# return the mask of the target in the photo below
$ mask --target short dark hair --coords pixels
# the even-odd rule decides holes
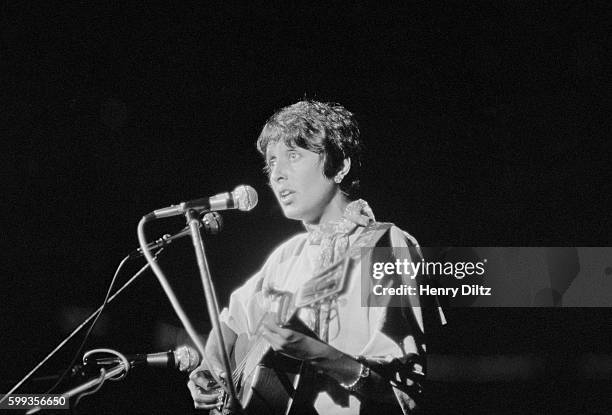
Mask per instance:
[[[350,199],[356,199],[359,188],[359,172],[361,168],[361,158],[362,146],[358,124],[353,114],[340,104],[334,103],[326,103],[310,100],[305,100],[283,108],[278,111],[268,119],[261,132],[257,141],[257,147],[260,153],[265,157],[268,145],[283,140],[286,145],[290,147],[298,146],[319,154],[324,161],[323,172],[327,178],[332,179],[342,169],[344,159],[351,158],[351,168],[340,184],[341,189]]]

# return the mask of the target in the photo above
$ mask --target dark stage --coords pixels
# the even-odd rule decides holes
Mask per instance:
[[[610,98],[608,92],[610,64],[606,59],[610,41],[606,2],[453,2],[371,7],[358,3],[272,7],[226,3],[204,6],[198,3],[158,6],[114,3],[65,6],[3,3],[1,23],[3,174],[5,223],[0,308],[1,345],[0,392],[5,393],[101,303],[119,261],[138,246],[136,227],[143,214],[174,203],[227,191],[242,183],[252,185],[259,194],[259,205],[251,212],[222,212],[225,227],[219,235],[206,237],[207,254],[221,304],[226,306],[230,293],[258,269],[275,245],[304,229],[299,223],[285,219],[270,190],[255,143],[264,122],[275,110],[304,98],[339,102],[357,114],[366,148],[361,192],[381,221],[392,221],[416,237],[422,246],[522,247],[537,246],[581,247],[610,245]],[[609,414],[612,410],[612,309],[607,307],[473,308],[449,308],[447,326],[428,330],[429,378],[426,401],[429,414]],[[166,351],[184,340],[180,324],[154,275],[147,272],[106,309],[84,348],[108,347],[127,353]],[[124,381],[106,383],[97,394],[83,398],[74,413],[190,413],[193,406],[183,374],[157,369],[134,369]],[[210,328],[192,246],[187,238],[168,246],[160,260],[185,308],[203,334]],[[66,369],[82,338],[80,334],[33,377],[53,376]],[[181,230],[184,218],[161,220],[148,228],[149,240]],[[19,388],[22,393],[43,393],[53,382],[40,378]],[[119,279],[122,283],[145,263],[140,259],[130,262]],[[612,258],[598,273],[612,279]]]

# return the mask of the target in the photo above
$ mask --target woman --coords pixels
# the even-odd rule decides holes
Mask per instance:
[[[268,120],[257,141],[258,149],[264,157],[271,187],[286,217],[303,222],[306,232],[295,236],[278,247],[267,260],[262,269],[232,294],[228,308],[220,314],[228,352],[235,352],[241,337],[249,339],[263,337],[276,352],[304,361],[321,376],[313,403],[317,413],[350,414],[366,413],[370,407],[408,413],[415,408],[421,393],[421,381],[424,376],[424,340],[418,297],[401,301],[395,308],[388,298],[371,300],[366,264],[370,264],[381,251],[361,248],[384,247],[385,259],[392,261],[399,256],[417,261],[418,247],[414,239],[393,225],[376,222],[372,211],[365,201],[356,198],[362,145],[357,124],[352,113],[340,105],[313,101],[301,101],[277,112]],[[299,332],[266,317],[276,293],[291,293],[302,297],[314,276],[331,275],[327,270],[336,269],[340,263],[347,264],[342,273],[342,292],[298,309],[296,314],[301,322],[316,334],[317,338]],[[220,366],[212,368],[201,367],[192,372],[188,385],[197,408],[209,408],[217,402],[210,393],[210,380],[205,370],[220,370]],[[219,362],[216,339],[212,334],[205,348],[211,360]],[[406,281],[390,275],[385,281],[388,286]]]

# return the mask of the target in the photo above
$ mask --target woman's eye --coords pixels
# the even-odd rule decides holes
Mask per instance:
[[[296,152],[293,152],[289,153],[289,159],[292,160],[297,160],[299,158],[299,154]]]
[[[270,175],[275,165],[275,163],[274,161],[270,161],[268,162],[267,162],[264,168],[264,172],[268,175]]]

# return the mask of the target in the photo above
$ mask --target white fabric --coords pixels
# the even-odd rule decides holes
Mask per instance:
[[[312,278],[320,253],[320,246],[306,243],[308,232],[295,236],[281,245],[269,256],[262,269],[231,295],[229,306],[221,312],[221,320],[238,334],[254,335],[256,324],[268,308],[269,304],[263,293],[265,287],[296,293],[303,283]],[[385,361],[404,356],[409,353],[419,353],[413,336],[407,333],[403,341],[398,344],[380,330],[385,319],[386,307],[361,307],[361,263],[356,263],[351,269],[346,288],[337,301],[337,317],[330,320],[329,339],[328,343],[341,351],[350,355],[359,355]],[[334,403],[326,393],[322,391],[315,402],[315,409],[321,414],[359,414],[360,401],[351,394],[349,407],[341,408]],[[412,246],[417,242],[409,235],[394,226],[390,229],[392,245],[399,247]],[[365,228],[360,228],[349,237],[349,245],[353,244]],[[419,307],[413,307],[417,323],[422,331],[422,321]],[[408,401],[407,396],[398,396],[402,409],[407,412]],[[309,317],[307,309],[297,314],[307,323]]]

